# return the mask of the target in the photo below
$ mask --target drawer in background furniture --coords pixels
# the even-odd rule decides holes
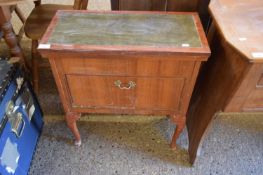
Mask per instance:
[[[103,108],[112,109],[116,108],[129,109],[144,109],[148,110],[152,109],[159,110],[167,110],[178,111],[183,87],[185,79],[183,78],[153,78],[135,77],[113,76],[94,76],[72,75],[66,75],[66,82],[71,99],[71,103],[73,108]]]
[[[263,88],[263,74],[262,74],[256,86],[258,88]]]
[[[103,58],[66,58],[58,60],[58,64],[60,64],[65,74],[77,74],[98,75],[112,75],[135,76],[147,76],[152,77],[150,76],[173,77],[190,77],[196,61],[184,61],[173,59],[168,59],[160,57],[155,59],[145,58],[139,58],[141,59],[133,58],[117,58],[113,59]]]
[[[262,87],[260,88],[255,88],[249,95],[243,106],[243,111],[263,111],[263,89]]]
[[[242,110],[245,111],[263,111],[263,75],[262,73],[257,83],[256,84],[255,88],[250,92],[243,106]]]

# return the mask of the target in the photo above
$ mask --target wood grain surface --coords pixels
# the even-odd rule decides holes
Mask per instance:
[[[69,127],[73,133],[77,142],[80,143],[80,135],[76,123],[81,113],[141,114],[150,115],[168,115],[177,126],[171,143],[171,147],[176,148],[176,141],[185,125],[187,111],[189,103],[201,62],[207,60],[210,52],[206,38],[199,19],[196,13],[187,13],[137,12],[113,12],[59,11],[54,18],[41,41],[38,49],[41,54],[49,59],[66,115],[66,119]],[[186,47],[182,46],[183,41],[187,41],[189,45]]]
[[[202,21],[203,26],[206,30],[206,32],[209,25],[210,17],[208,11],[208,5],[210,1],[211,0],[138,0],[111,0],[111,6],[112,10],[128,10],[135,11],[133,10],[140,11],[167,11],[188,12],[198,12],[199,15]]]
[[[189,146],[190,162],[194,162],[199,148],[212,120],[214,115],[218,112],[263,112],[263,95],[262,80],[263,68],[262,59],[259,54],[257,58],[253,58],[253,52],[257,53],[261,53],[262,49],[262,29],[263,19],[262,0],[256,0],[249,1],[241,0],[212,0],[210,6],[210,10],[213,16],[213,21],[208,34],[208,38],[212,53],[210,59],[203,66],[199,75],[195,89],[192,97],[187,116],[187,122],[189,141]]]
[[[232,0],[212,0],[209,6],[210,11],[214,19],[216,24],[226,40],[236,49],[245,56],[245,58],[252,62],[263,62],[263,47],[262,43],[263,39],[263,0],[249,0],[251,1],[243,0],[234,1]]]

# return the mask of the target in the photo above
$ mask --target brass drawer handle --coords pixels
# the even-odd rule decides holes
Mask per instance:
[[[128,86],[127,87],[123,86],[122,87],[122,82],[120,80],[116,80],[114,83],[115,86],[119,87],[119,89],[125,89],[126,90],[131,89],[136,87],[136,83],[132,81],[130,81],[128,82]]]

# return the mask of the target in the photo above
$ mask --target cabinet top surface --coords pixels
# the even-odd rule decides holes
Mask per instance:
[[[72,11],[59,11],[55,16],[51,24],[45,34],[40,43],[40,50],[43,44],[59,47],[76,49],[76,47],[81,48],[90,48],[93,46],[115,50],[121,47],[132,48],[154,50],[170,49],[174,48],[178,49],[183,48],[202,48],[207,47],[205,38],[196,15],[195,13],[172,13],[130,12],[102,12]]]
[[[263,39],[263,1],[261,0],[212,0],[209,6],[212,15],[219,29],[227,41],[233,46],[249,60],[253,62],[259,61],[262,62],[263,60],[263,47],[262,43]]]

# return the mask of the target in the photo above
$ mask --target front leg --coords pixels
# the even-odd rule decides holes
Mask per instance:
[[[174,132],[172,140],[170,146],[171,148],[176,149],[176,141],[179,136],[184,128],[185,127],[186,117],[184,116],[176,115],[172,115],[170,116],[173,123],[174,122],[176,124],[176,128]]]
[[[79,113],[72,112],[68,112],[65,117],[68,128],[70,129],[73,134],[75,138],[74,144],[77,146],[80,146],[81,144],[81,139],[79,131],[77,127],[76,121],[81,117],[81,114]]]

